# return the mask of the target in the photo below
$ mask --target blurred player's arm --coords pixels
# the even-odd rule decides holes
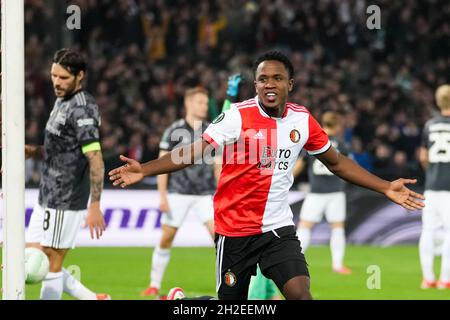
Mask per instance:
[[[94,238],[94,231],[98,240],[105,229],[104,219],[100,207],[100,200],[104,182],[104,164],[101,150],[99,142],[94,142],[87,145],[83,146],[82,151],[88,160],[90,173],[90,204],[88,209],[88,213],[86,217],[86,225],[90,227],[91,238]]]
[[[292,173],[294,178],[298,177],[303,170],[304,170],[306,163],[305,159],[303,158],[298,158],[295,163],[293,169],[293,173]]]
[[[429,165],[429,154],[428,147],[430,144],[429,138],[430,136],[429,124],[427,123],[423,129],[421,140],[421,144],[419,148],[419,161],[423,169],[427,169]]]
[[[327,151],[316,156],[329,170],[338,176],[347,181],[383,194],[391,200],[409,210],[421,209],[425,205],[419,200],[424,200],[423,195],[413,192],[404,185],[417,183],[415,179],[405,179],[401,178],[391,182],[382,179],[372,174],[344,155],[338,152],[334,147],[330,147]]]
[[[168,174],[162,174],[157,176],[157,187],[159,192],[160,198],[160,211],[164,213],[169,212],[170,210],[167,197],[167,191],[169,176]],[[159,153],[159,157],[161,157],[170,152],[162,149]]]
[[[422,146],[419,150],[419,160],[423,168],[425,169],[428,167],[429,163],[428,153],[428,149]]]
[[[42,145],[25,145],[25,159],[33,158],[38,159],[44,158],[43,157],[44,153],[44,149]]]

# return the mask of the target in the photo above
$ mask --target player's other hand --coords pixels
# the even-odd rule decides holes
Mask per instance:
[[[159,208],[161,212],[165,213],[170,212],[170,209],[168,200],[166,195],[162,195],[161,197],[160,195],[160,204]]]
[[[128,158],[120,154],[120,160],[126,163],[124,165],[112,170],[109,173],[110,180],[112,181],[114,186],[120,185],[121,188],[125,188],[127,186],[140,182],[144,177],[141,164],[137,161],[133,159]]]
[[[414,211],[412,210],[422,209],[425,205],[421,200],[425,200],[424,196],[411,190],[404,185],[409,184],[414,184],[418,181],[415,179],[405,179],[401,178],[391,182],[389,187],[385,194],[389,199],[398,204],[409,210]]]
[[[102,235],[105,230],[105,223],[103,215],[100,208],[100,203],[98,202],[94,202],[90,204],[86,218],[85,226],[88,226],[90,230],[90,235],[93,240],[94,238],[94,231],[95,233],[96,239],[99,239]]]

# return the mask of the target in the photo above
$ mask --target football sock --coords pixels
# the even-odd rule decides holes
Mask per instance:
[[[302,253],[305,253],[308,247],[309,247],[311,235],[311,229],[301,227],[297,229],[297,235],[300,241],[300,244],[302,248]]]
[[[435,281],[435,275],[433,270],[434,256],[434,245],[433,232],[430,230],[422,230],[421,236],[419,242],[419,250],[421,266],[422,268],[423,278],[428,281]]]
[[[158,245],[154,251],[152,258],[152,265],[151,272],[150,276],[151,280],[150,286],[153,287],[160,288],[165,271],[170,259],[170,249],[161,249]]]
[[[441,268],[440,281],[445,282],[450,282],[450,232],[446,232],[442,249],[442,261]]]
[[[343,260],[345,252],[345,232],[343,228],[332,228],[331,232],[330,245],[332,260],[332,267],[335,269],[341,269],[343,266]]]
[[[78,280],[70,274],[67,270],[63,268],[62,273],[63,271],[63,291],[73,297],[79,300],[97,300],[97,295],[93,292],[87,288]]]
[[[62,272],[52,273],[54,272],[48,272],[46,278],[42,281],[42,285],[40,295],[40,300],[60,300],[62,295],[63,289],[63,276]]]

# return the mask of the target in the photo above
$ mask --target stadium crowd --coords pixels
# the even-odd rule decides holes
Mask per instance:
[[[247,99],[254,96],[252,62],[258,53],[275,48],[288,53],[295,67],[295,88],[289,100],[306,106],[318,119],[326,109],[343,112],[346,122],[345,141],[352,147],[354,159],[368,169],[384,178],[393,179],[399,176],[422,177],[417,151],[420,145],[422,125],[435,113],[434,91],[438,85],[450,82],[450,2],[443,0],[416,1],[410,0],[393,1],[335,0],[302,1],[292,0],[197,0],[146,1],[132,0],[77,0],[69,3],[79,5],[82,13],[80,30],[59,32],[64,39],[85,53],[90,63],[86,87],[97,99],[102,118],[102,148],[107,172],[118,164],[118,155],[122,153],[141,161],[157,158],[159,141],[164,129],[183,114],[183,94],[186,88],[198,85],[204,86],[210,93],[210,119],[218,114],[226,93],[228,76],[239,71],[246,77],[240,91],[240,99]],[[54,102],[49,73],[55,39],[54,20],[55,10],[43,0],[26,0],[26,143],[42,143],[45,124]],[[367,28],[367,5],[377,4],[381,10],[381,29]],[[39,180],[39,163],[28,160],[27,180],[28,186],[36,186]]]

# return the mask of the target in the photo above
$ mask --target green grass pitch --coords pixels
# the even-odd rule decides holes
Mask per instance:
[[[346,253],[346,265],[353,269],[353,274],[348,276],[331,273],[331,259],[328,247],[312,247],[308,250],[307,255],[311,276],[311,290],[314,299],[450,299],[450,290],[440,290],[434,289],[424,290],[420,289],[421,274],[418,255],[418,250],[416,246],[401,246],[385,248],[362,246],[348,246]],[[81,281],[93,290],[100,293],[110,293],[113,299],[147,299],[141,297],[140,292],[148,286],[150,265],[152,252],[152,248],[78,248],[69,253],[65,266],[76,265],[81,269]],[[163,282],[162,291],[166,293],[171,287],[178,286],[183,287],[189,296],[204,295],[215,295],[215,252],[213,248],[173,248],[172,257]],[[30,285],[26,287],[26,299],[38,299],[39,295],[40,285]],[[368,266],[373,266],[380,271],[379,276],[379,289],[373,272]],[[435,262],[435,268],[438,276],[440,264],[439,258]],[[372,289],[368,289],[368,283],[372,285]],[[65,294],[64,299],[70,299]]]

